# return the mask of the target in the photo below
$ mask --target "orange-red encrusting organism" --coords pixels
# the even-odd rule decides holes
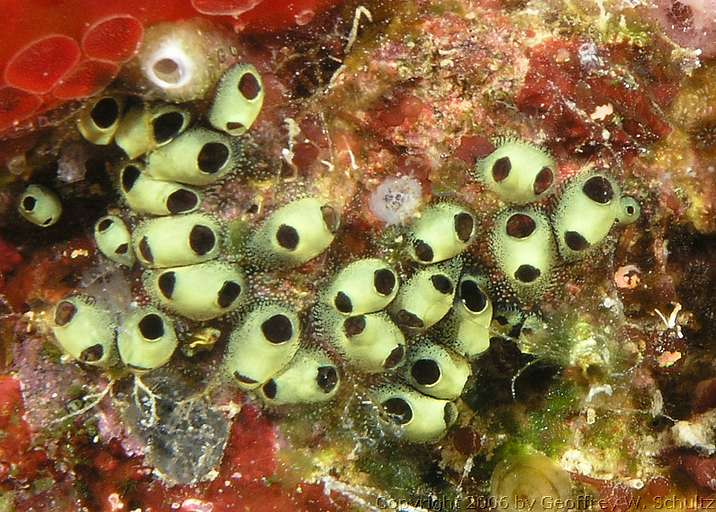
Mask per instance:
[[[219,15],[229,15],[236,16],[253,9],[265,0],[192,0],[193,7],[200,13],[214,16]]]
[[[144,28],[141,22],[134,16],[127,14],[123,14],[105,18],[94,23],[85,33],[82,38],[81,46],[86,56],[93,59],[114,62],[124,62],[132,58],[137,51],[142,40]]]
[[[12,87],[0,87],[0,130],[12,125],[13,122],[24,120],[36,112],[43,102],[40,97]]]
[[[6,84],[31,93],[42,94],[49,92],[55,84],[77,64],[81,57],[80,49],[76,41],[70,37],[60,34],[53,34],[33,42],[20,50],[12,57],[5,67],[4,74],[4,80]]]
[[[194,7],[198,12],[212,16],[232,16],[226,19],[234,28],[237,32],[271,32],[298,28],[311,22],[315,16],[326,10],[339,4],[343,0],[199,0],[191,0]]]
[[[263,0],[257,7],[240,15],[233,25],[237,31],[252,32],[270,32],[293,29],[309,23],[317,15],[330,8],[340,4],[342,0],[295,0],[291,1],[281,0]],[[210,0],[202,0],[205,4]]]
[[[82,62],[64,78],[58,83],[52,91],[52,95],[56,98],[61,99],[73,99],[87,97],[95,94],[103,90],[116,76],[119,70],[119,65],[113,62],[109,62],[89,59]]]

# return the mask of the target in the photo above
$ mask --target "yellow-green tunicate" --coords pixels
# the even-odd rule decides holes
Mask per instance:
[[[142,308],[129,314],[120,324],[117,341],[117,346],[120,357],[124,364],[135,370],[144,371],[155,369],[167,363],[171,358],[178,344],[173,322],[164,314],[154,308]]]
[[[525,504],[530,503],[530,510],[541,512],[552,510],[560,503],[565,504],[571,496],[571,480],[569,474],[556,463],[543,454],[529,449],[522,449],[516,453],[509,455],[496,465],[491,477],[490,486],[491,494],[496,504],[506,511],[515,512],[525,509]]]
[[[606,174],[590,172],[578,176],[566,186],[553,217],[554,226],[557,236],[560,252],[565,259],[570,260],[578,259],[590,253],[590,250],[604,241],[615,222],[626,223],[633,222],[639,215],[639,205],[632,197],[622,197],[620,188],[614,179]]]
[[[258,265],[271,267],[275,266],[294,267],[303,264],[326,250],[333,240],[340,225],[340,216],[334,207],[314,197],[308,197],[293,201],[272,213],[252,235],[247,243],[247,247]]]
[[[407,281],[402,285],[390,308],[394,319],[403,328],[414,331],[422,331],[434,325],[448,313],[452,304],[461,264],[458,259],[441,264],[435,265],[420,269]]]
[[[224,131],[233,136],[241,135],[250,129],[260,112],[263,104],[265,94],[262,79],[255,67],[248,64],[237,64],[225,72],[219,83],[214,101],[209,112],[209,121],[214,128]]]
[[[131,246],[131,235],[126,225],[122,219],[115,215],[108,215],[99,219],[95,224],[94,233],[96,243],[98,248],[105,257],[117,263],[130,267],[134,265],[135,258]]]
[[[555,258],[555,249],[552,231],[547,218],[541,211],[530,207],[503,210],[497,217],[491,239],[491,246],[494,259],[513,289],[521,299],[535,299],[543,293],[550,282]]]
[[[489,327],[492,320],[493,310],[492,302],[486,292],[487,279],[472,271],[468,271],[463,273],[459,281],[454,308],[458,316],[462,319],[468,320],[483,327]]]
[[[544,150],[527,142],[508,139],[499,143],[497,149],[477,164],[477,169],[479,177],[486,185],[490,189],[497,193],[503,201],[522,204],[539,200],[551,194],[554,189],[554,181],[556,166],[554,159]]]
[[[240,326],[231,333],[223,366],[224,371],[243,389],[255,389],[276,375],[289,364],[299,348],[301,328],[299,319],[295,312],[281,304],[264,304],[251,311]]]
[[[438,441],[455,422],[458,414],[455,404],[449,401],[440,399],[425,395],[407,386],[399,384],[386,383],[372,388],[368,394],[377,409],[379,417],[384,426],[401,438],[413,443],[422,443]]]
[[[489,348],[490,332],[493,310],[492,302],[485,291],[486,279],[472,272],[466,272],[461,277],[456,292],[455,302],[446,325],[444,342],[460,354],[470,359],[474,359]]]
[[[640,216],[641,212],[641,208],[637,200],[630,196],[622,196],[621,201],[621,209],[617,219],[619,224],[622,225],[630,224],[636,221]]]
[[[133,234],[133,246],[138,259],[145,267],[156,268],[162,268],[196,264],[216,258],[220,254],[221,244],[221,229],[217,221],[208,215],[199,213],[183,215],[160,217],[145,221],[138,225]]]
[[[346,317],[334,313],[330,321],[331,341],[339,352],[343,355],[351,366],[361,371],[369,373],[377,373],[392,369],[403,363],[405,352],[405,338],[400,330],[385,312],[377,312],[368,314]]]
[[[457,399],[462,393],[464,387],[471,373],[470,365],[463,357],[435,343],[426,340],[422,340],[411,344],[406,359],[406,363],[402,371],[405,379],[412,387],[425,394],[439,399],[452,400]]]
[[[191,120],[190,114],[185,110],[173,105],[162,104],[153,106],[139,105],[131,107],[121,120],[115,134],[115,142],[127,155],[132,160],[160,146],[167,144],[187,129]]]
[[[118,128],[125,102],[123,98],[114,96],[101,96],[93,101],[80,115],[77,121],[78,130],[86,140],[94,144],[101,145],[106,145],[111,143]]]
[[[197,209],[201,201],[201,196],[199,192],[192,188],[173,182],[154,179],[143,172],[144,166],[137,162],[131,162],[120,168],[119,179],[119,186],[122,196],[128,205],[134,212],[142,214],[163,215],[189,213]]]
[[[383,260],[376,258],[368,258],[352,262],[337,274],[324,297],[324,301],[337,311],[346,315],[358,315],[377,311],[386,308],[397,294],[399,284],[396,272]]]
[[[145,105],[135,105],[124,114],[114,135],[115,143],[126,153],[129,158],[136,158],[147,152],[152,146],[152,141],[149,134],[150,113]]]
[[[473,241],[476,231],[476,223],[473,214],[459,205],[442,202],[429,207],[422,211],[419,218],[411,224],[409,237],[411,258],[420,263],[427,264],[446,260],[460,254]]]
[[[234,145],[229,137],[224,134],[203,128],[193,128],[166,145],[150,153],[147,159],[146,172],[153,178],[178,182],[193,185],[204,186],[215,182],[234,170],[237,157],[235,152]]]
[[[244,275],[238,267],[218,261],[210,261],[200,264],[145,272],[143,278],[145,289],[153,299],[172,312],[193,320],[200,321],[213,319],[235,310],[241,303],[246,287]]]
[[[265,402],[272,405],[315,403],[328,401],[334,397],[340,386],[340,374],[338,368],[323,350],[312,348],[301,348],[296,354],[286,369],[263,384],[259,389],[259,393]]]
[[[62,215],[62,205],[57,195],[49,189],[40,185],[29,185],[19,199],[18,210],[22,217],[32,223],[42,227],[48,227],[56,223]]]
[[[92,299],[85,297],[75,296],[66,298],[57,303],[52,312],[52,330],[61,348],[73,358],[88,364],[98,366],[108,366],[114,361],[115,327],[111,314],[106,310],[96,305]]]

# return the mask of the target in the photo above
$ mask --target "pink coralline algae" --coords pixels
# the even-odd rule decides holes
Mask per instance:
[[[701,51],[704,57],[716,57],[716,0],[658,0],[654,9],[654,14],[669,37],[677,43],[683,46]]]

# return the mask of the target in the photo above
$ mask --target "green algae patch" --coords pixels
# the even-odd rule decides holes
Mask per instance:
[[[424,478],[433,462],[430,452],[412,447],[399,445],[390,443],[380,449],[372,450],[366,450],[360,455],[355,464],[357,470],[368,474],[372,485],[382,489],[397,498],[410,497],[405,496],[406,492],[419,493],[424,486]]]
[[[580,399],[578,387],[567,381],[560,381],[550,388],[545,397],[543,407],[526,413],[526,422],[519,437],[551,456],[558,456],[570,441],[573,435],[573,431],[568,419],[578,416]]]
[[[9,492],[0,491],[0,512],[15,512],[14,499],[13,493]]]
[[[244,241],[251,231],[251,227],[249,223],[239,219],[229,222],[227,228],[227,249],[230,254],[241,254],[243,250]]]
[[[591,425],[583,430],[583,442],[586,449],[584,450],[590,454],[589,458],[599,462],[595,466],[606,472],[618,471],[625,466],[629,472],[637,472],[640,462],[639,448],[634,441],[640,437],[648,435],[647,424],[641,419],[648,419],[646,415],[629,415],[622,412],[609,411],[601,409],[597,413]],[[625,454],[630,454],[626,458]]]

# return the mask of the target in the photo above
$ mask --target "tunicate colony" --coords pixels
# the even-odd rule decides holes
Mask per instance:
[[[179,344],[174,319],[199,323],[225,317],[234,320],[218,378],[256,395],[268,406],[325,403],[337,396],[345,370],[374,375],[365,391],[383,428],[412,443],[438,441],[458,418],[456,402],[471,377],[471,363],[489,348],[495,289],[504,290],[519,304],[536,304],[555,282],[557,266],[583,259],[605,243],[614,224],[627,224],[639,218],[639,206],[607,172],[587,170],[556,186],[556,161],[540,147],[515,139],[500,139],[495,150],[476,165],[473,177],[508,205],[497,213],[490,231],[483,233],[471,205],[443,198],[424,207],[398,228],[402,241],[399,268],[380,257],[360,257],[337,271],[329,282],[323,283],[315,304],[307,303],[303,312],[281,301],[250,298],[248,282],[251,273],[297,268],[325,252],[341,229],[341,211],[326,198],[305,194],[277,207],[232,246],[227,225],[213,215],[200,211],[203,187],[235,178],[244,137],[260,113],[265,91],[259,73],[251,65],[237,64],[225,71],[205,120],[193,118],[192,110],[175,104],[139,102],[136,98],[108,95],[95,98],[79,116],[76,124],[83,137],[96,145],[116,144],[128,157],[115,165],[115,183],[126,208],[144,219],[136,223],[111,213],[96,220],[94,235],[98,250],[109,260],[130,270],[138,263],[143,267],[142,284],[153,305],[136,308],[118,319],[90,296],[76,294],[60,300],[52,312],[52,332],[65,354],[85,364],[105,368],[121,364],[138,375],[168,364]],[[18,210],[26,220],[44,228],[55,223],[63,213],[57,194],[42,186],[31,184],[19,199]],[[466,250],[479,239],[488,239],[493,267],[491,273]],[[310,322],[318,339],[303,339]]]

